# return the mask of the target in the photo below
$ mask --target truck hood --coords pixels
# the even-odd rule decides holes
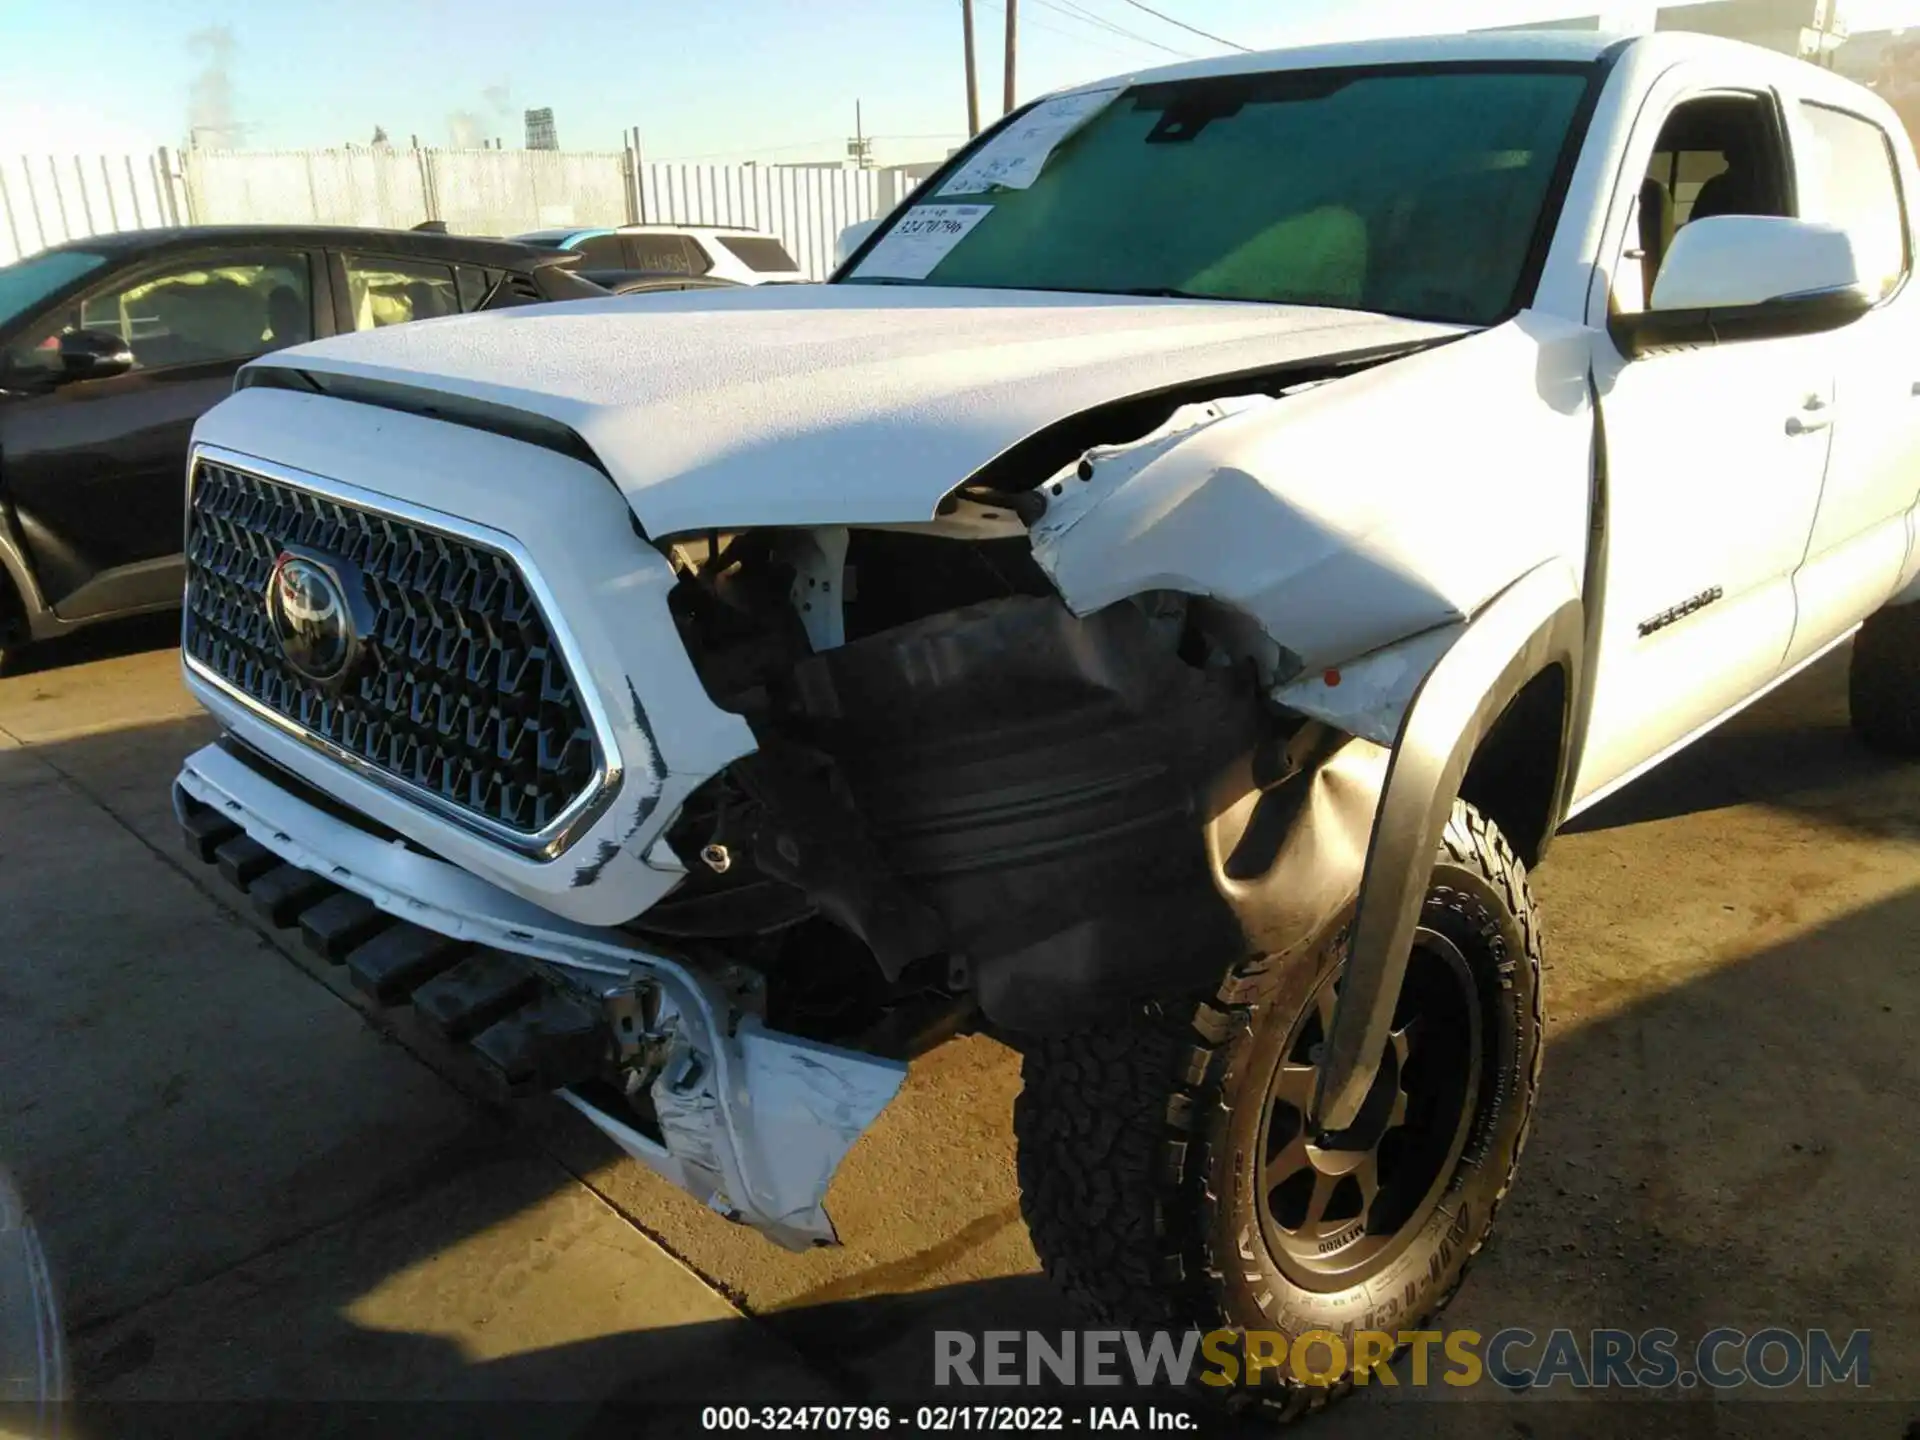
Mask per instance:
[[[1092,407],[1144,393],[1336,354],[1446,338],[1463,328],[1316,307],[926,287],[807,285],[614,297],[405,324],[280,351],[250,368],[274,367],[405,384],[532,413],[574,429],[597,455],[650,536],[749,526],[908,523],[929,520],[943,495],[1033,432]]]

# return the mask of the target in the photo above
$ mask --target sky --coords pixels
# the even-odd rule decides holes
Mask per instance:
[[[119,152],[182,144],[196,125],[202,142],[268,150],[369,142],[379,125],[396,144],[523,143],[523,109],[553,107],[562,149],[617,149],[635,126],[648,160],[793,161],[841,159],[858,118],[880,164],[938,157],[965,138],[960,0],[596,0],[550,7],[500,0],[0,0],[0,154]],[[1018,0],[1020,46],[1016,93],[1022,99],[1065,85],[1226,49],[1172,20],[1254,49],[1318,40],[1475,27],[1638,8],[1635,0],[1149,0],[1164,20],[1133,0]],[[974,0],[982,121],[1001,113],[1004,0]],[[1854,31],[1920,22],[1920,0],[1841,0]]]

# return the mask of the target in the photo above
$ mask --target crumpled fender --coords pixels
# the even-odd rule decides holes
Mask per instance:
[[[1347,660],[1416,634],[1464,621],[1513,581],[1549,559],[1584,553],[1593,439],[1586,377],[1592,335],[1572,323],[1528,312],[1501,326],[1273,400],[1240,397],[1205,408],[1184,431],[1088,454],[1088,464],[1047,486],[1048,510],[1031,528],[1036,558],[1070,607],[1082,615],[1144,591],[1172,590],[1207,598],[1254,621],[1272,644],[1270,685]]]

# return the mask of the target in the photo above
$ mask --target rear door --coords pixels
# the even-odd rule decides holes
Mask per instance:
[[[1829,465],[1805,560],[1795,578],[1797,620],[1788,662],[1809,657],[1881,605],[1894,590],[1904,565],[1908,543],[1907,515],[1920,495],[1920,294],[1912,283],[1913,255],[1898,147],[1880,120],[1809,96],[1788,107],[1793,125],[1802,217],[1846,229],[1878,306],[1863,318],[1825,338],[1836,372]]]
[[[230,392],[237,367],[261,353],[315,337],[311,259],[302,251],[249,248],[246,252],[200,253],[127,268],[40,318],[9,347],[8,361],[15,373],[43,371],[49,383],[0,405],[0,470],[43,594],[61,617],[79,618],[178,599],[187,446],[195,420]],[[134,356],[135,368],[120,376],[55,384],[59,334],[77,328],[105,331],[124,339]]]

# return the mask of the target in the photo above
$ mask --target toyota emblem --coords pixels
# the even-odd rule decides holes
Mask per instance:
[[[358,656],[361,640],[347,593],[333,569],[316,558],[289,552],[280,554],[266,584],[267,618],[290,668],[315,685],[328,686],[344,678]]]

